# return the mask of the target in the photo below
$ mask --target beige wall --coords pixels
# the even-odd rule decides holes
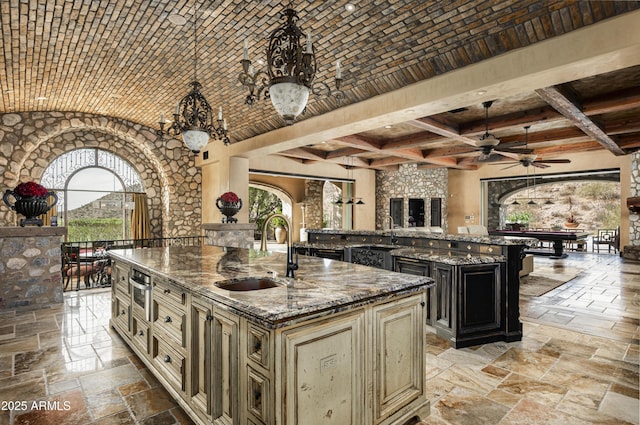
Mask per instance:
[[[507,170],[502,170],[503,166],[483,165],[476,171],[449,170],[449,223],[450,229],[455,229],[459,226],[471,224],[482,224],[482,197],[480,180],[485,178],[508,177],[516,175],[525,175],[527,171],[523,168],[511,168]],[[629,212],[626,206],[626,198],[630,196],[631,166],[632,155],[618,156],[602,151],[568,155],[572,162],[568,164],[554,164],[549,168],[543,171],[536,170],[537,175],[553,173],[572,172],[616,168],[620,168],[621,236],[621,247],[629,243]],[[474,215],[474,221],[466,221],[465,216]],[[528,172],[533,173],[532,166]]]

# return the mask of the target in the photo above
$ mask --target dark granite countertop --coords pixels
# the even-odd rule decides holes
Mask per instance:
[[[175,247],[115,250],[109,251],[109,255],[117,261],[122,261],[144,272],[167,279],[198,297],[208,299],[229,310],[264,326],[274,328],[306,320],[310,317],[327,315],[398,295],[420,291],[432,284],[432,279],[393,272],[344,262],[299,255],[299,267],[295,279],[285,278],[286,255],[282,253],[262,252],[254,250],[211,246],[194,246],[190,247]],[[215,284],[240,278],[269,276],[269,272],[275,272],[277,282],[282,283],[278,287],[246,292],[223,290]]]
[[[431,232],[417,228],[402,228],[404,229],[384,230],[347,230],[325,229],[305,229],[310,233],[333,234],[355,235],[368,236],[385,236],[408,237],[423,238],[454,241],[487,244],[504,246],[515,245],[530,245],[538,242],[535,238],[511,237],[492,236],[470,235],[456,235]]]

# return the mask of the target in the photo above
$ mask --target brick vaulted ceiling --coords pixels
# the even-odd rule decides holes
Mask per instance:
[[[161,112],[169,118],[176,102],[186,94],[195,73],[203,86],[203,92],[213,107],[222,106],[228,119],[232,142],[238,142],[285,126],[267,102],[250,108],[243,103],[245,93],[238,81],[243,39],[249,39],[253,61],[264,57],[268,35],[279,23],[279,12],[289,3],[275,0],[250,1],[238,0],[1,0],[0,5],[0,85],[0,113],[30,111],[77,111],[114,116],[157,128]],[[342,60],[345,100],[339,105],[335,99],[312,96],[302,120],[415,83],[639,9],[639,1],[516,1],[510,0],[440,1],[373,0],[352,2],[357,10],[348,13],[345,1],[294,1],[293,6],[300,14],[300,27],[312,32],[319,65],[317,80],[331,82],[336,58]],[[605,149],[619,156],[640,147],[640,67],[633,67],[497,100],[490,109],[490,128],[504,146],[523,139],[523,125],[533,125],[528,140],[538,156],[552,157],[576,151]],[[280,154],[302,161],[329,161],[379,169],[393,168],[401,163],[416,162],[426,167],[439,166],[474,169],[480,154],[473,144],[484,131],[484,109],[476,104],[458,110],[421,118],[339,138],[325,143],[285,150]],[[194,72],[194,7],[198,14],[198,72]],[[185,25],[176,25],[168,19],[172,14],[186,18]],[[516,156],[494,155],[489,159],[511,160]]]

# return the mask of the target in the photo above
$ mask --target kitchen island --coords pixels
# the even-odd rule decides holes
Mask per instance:
[[[427,312],[426,321],[440,336],[447,338],[453,347],[459,348],[499,341],[514,342],[522,339],[522,324],[519,319],[519,274],[524,256],[524,248],[536,242],[531,238],[507,238],[495,236],[450,235],[407,229],[399,229],[380,231],[368,231],[308,229],[308,242],[294,245],[299,253],[308,255],[342,260],[410,274],[433,277],[435,285],[428,290]]]
[[[111,324],[196,423],[237,424],[400,424],[429,415],[429,403],[425,395],[425,333],[426,291],[432,279],[392,272],[344,262],[301,256],[295,279],[284,278],[286,259],[284,254],[233,248],[199,246],[110,251],[113,262],[112,311]],[[259,286],[266,289],[240,290]]]

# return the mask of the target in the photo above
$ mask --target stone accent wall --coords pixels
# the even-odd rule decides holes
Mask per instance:
[[[305,214],[304,221],[307,229],[322,229],[323,213],[323,192],[324,182],[319,180],[305,180]]]
[[[201,171],[195,165],[195,156],[177,139],[162,140],[156,135],[155,130],[136,123],[111,117],[71,112],[32,112],[0,114],[0,174],[4,180],[0,190],[13,189],[18,183],[32,180],[38,182],[47,166],[58,156],[75,149],[93,147],[112,152],[129,162],[140,175],[149,200],[152,237],[168,237],[201,235]],[[2,203],[0,207],[0,226],[12,226],[17,222],[16,214]]]
[[[640,196],[640,152],[636,152],[632,154],[631,178],[630,187],[630,197],[636,197]],[[629,233],[629,239],[632,246],[640,246],[640,215],[630,212],[629,217],[630,226]]]
[[[63,302],[63,290],[61,278],[61,241],[66,231],[66,228],[50,227],[1,227],[0,232],[0,311],[36,307]]]
[[[425,226],[429,226],[431,217],[430,204],[430,198],[440,198],[442,203],[442,229],[447,233],[448,189],[448,169],[436,169],[422,170],[418,169],[416,164],[401,165],[397,171],[376,171],[376,229],[382,229],[384,220],[389,214],[390,198],[404,198],[404,222],[406,228],[408,221],[409,199],[424,199],[425,205]]]
[[[255,223],[206,223],[201,226],[205,231],[205,243],[208,245],[243,248],[253,248],[255,240],[254,236],[257,226]]]

